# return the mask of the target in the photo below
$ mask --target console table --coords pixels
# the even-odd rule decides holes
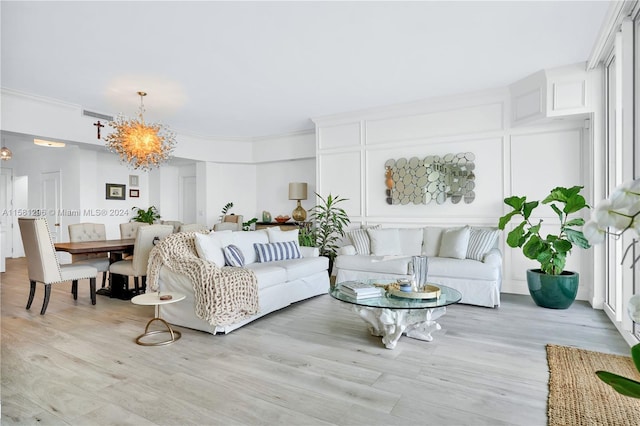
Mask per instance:
[[[280,227],[280,229],[284,231],[298,229],[306,226],[312,222],[295,222],[290,222],[281,223],[275,222],[258,222],[254,225],[256,230],[264,229],[272,227]]]

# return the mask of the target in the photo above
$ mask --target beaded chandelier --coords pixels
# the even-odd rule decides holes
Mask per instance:
[[[123,114],[119,114],[115,120],[108,124],[114,128],[114,132],[105,137],[107,148],[114,152],[118,153],[122,162],[127,163],[134,169],[148,170],[154,167],[158,167],[170,158],[176,142],[175,138],[176,133],[161,123],[146,124],[143,117],[144,107],[142,98],[148,94],[142,92],[137,92],[140,97],[140,106],[137,119],[126,119]]]

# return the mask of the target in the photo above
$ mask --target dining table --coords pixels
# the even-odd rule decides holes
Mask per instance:
[[[110,264],[122,259],[124,254],[133,252],[135,239],[132,238],[128,239],[117,239],[96,241],[66,242],[54,243],[54,247],[56,251],[61,251],[73,254],[91,254],[108,253]],[[128,277],[109,273],[109,287],[100,289],[95,293],[113,298],[128,300],[135,296],[132,291],[128,289]]]

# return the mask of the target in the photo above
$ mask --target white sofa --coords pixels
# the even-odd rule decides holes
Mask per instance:
[[[352,280],[409,278],[408,265],[414,255],[426,255],[428,259],[428,282],[445,285],[462,292],[461,303],[497,308],[500,304],[500,294],[502,278],[502,254],[498,247],[498,228],[463,227],[449,228],[428,226],[423,228],[372,228],[355,230],[348,232],[352,244],[341,247],[335,262],[334,271],[337,283]]]
[[[160,267],[158,284],[161,291],[179,292],[186,295],[186,300],[162,306],[162,316],[168,323],[212,333],[228,333],[258,318],[296,302],[322,294],[326,294],[329,287],[328,258],[319,256],[317,248],[299,247],[302,258],[265,262],[259,262],[253,243],[263,244],[272,242],[297,241],[299,231],[281,231],[278,227],[255,231],[224,231],[207,234],[193,234],[195,238],[201,238],[202,244],[196,240],[196,255],[218,264],[225,262],[222,248],[232,244],[240,249],[244,258],[244,267],[253,271],[257,277],[259,310],[256,314],[235,323],[226,325],[212,324],[198,317],[195,311],[194,286],[202,284],[192,282],[187,276],[170,270],[165,266]],[[203,244],[213,243],[213,247],[209,246],[209,253]]]

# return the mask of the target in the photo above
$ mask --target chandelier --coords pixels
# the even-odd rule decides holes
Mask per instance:
[[[140,106],[137,119],[127,119],[120,113],[114,121],[109,122],[110,126],[114,128],[114,132],[105,137],[106,147],[119,155],[122,162],[127,163],[134,169],[148,170],[159,166],[168,159],[174,148],[176,133],[161,123],[146,124],[143,117],[144,107],[142,98],[148,94],[141,91],[136,93],[140,96]]]
[[[6,161],[11,159],[12,157],[12,152],[9,148],[5,147],[2,147],[0,150],[0,159]]]

